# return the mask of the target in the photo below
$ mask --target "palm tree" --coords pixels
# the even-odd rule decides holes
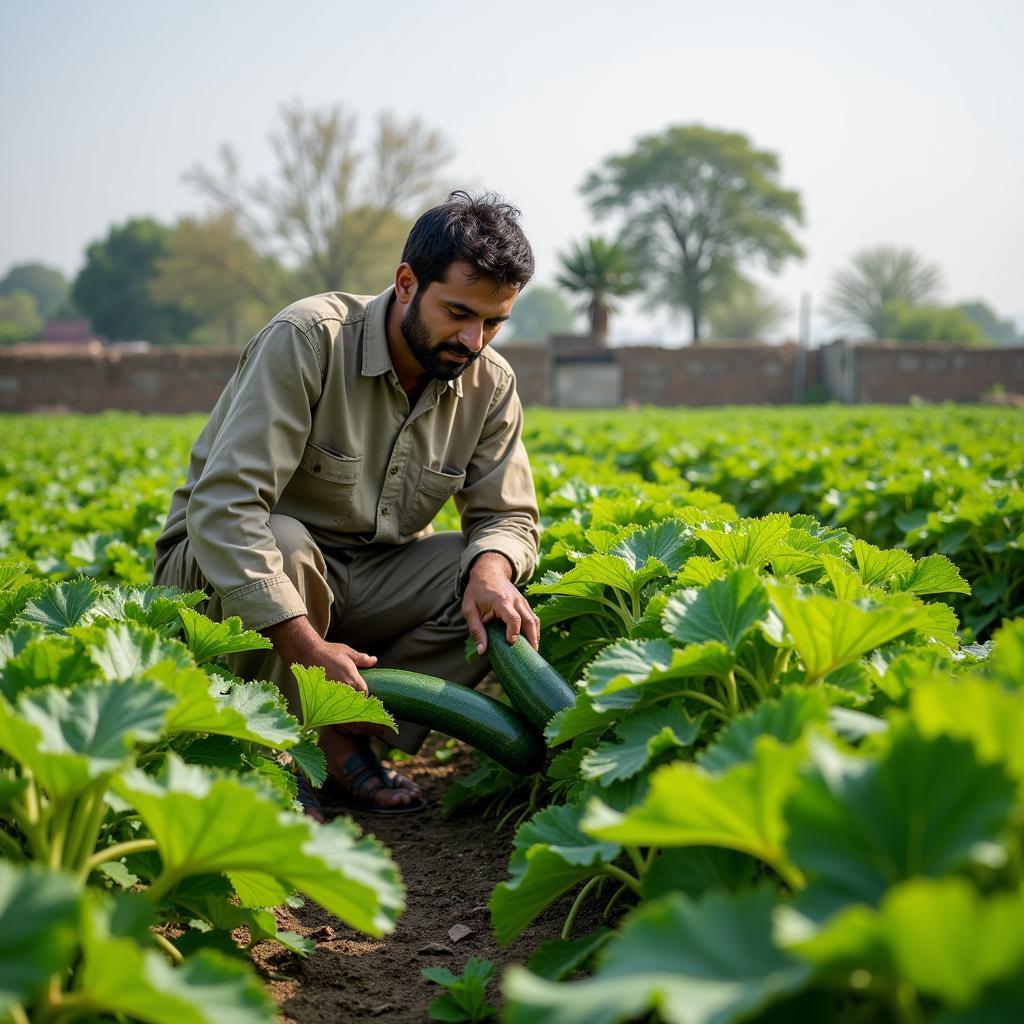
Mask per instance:
[[[592,235],[581,242],[573,243],[568,252],[560,255],[561,272],[556,278],[557,283],[577,297],[581,309],[589,316],[591,336],[602,345],[607,343],[609,317],[617,309],[613,299],[637,292],[640,287],[633,258],[621,240],[611,240]]]
[[[852,259],[850,267],[837,273],[828,300],[828,310],[835,324],[865,330],[875,339],[886,338],[894,327],[892,316],[885,308],[891,301],[902,301],[912,308],[933,299],[942,286],[942,275],[938,267],[925,262],[923,258],[912,250],[886,246],[880,246],[859,251]]]
[[[791,309],[789,305],[752,281],[740,278],[733,285],[727,297],[710,308],[709,317],[712,338],[735,340],[763,340],[766,335],[782,325],[791,316]]]

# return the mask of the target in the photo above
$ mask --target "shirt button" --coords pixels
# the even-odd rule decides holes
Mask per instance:
[[[313,467],[313,472],[318,474],[321,470],[321,465],[316,463]]]
[[[385,507],[381,509],[381,515],[386,517],[389,513],[389,508]]]
[[[396,466],[392,466],[389,470],[389,474],[393,476],[394,475],[398,473],[398,467]]]

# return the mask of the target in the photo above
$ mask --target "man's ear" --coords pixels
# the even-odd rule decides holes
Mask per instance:
[[[408,263],[402,261],[396,270],[395,281],[396,299],[403,304],[409,304],[417,292],[418,284],[416,276]]]

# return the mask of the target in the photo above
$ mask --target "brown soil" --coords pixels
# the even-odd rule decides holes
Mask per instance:
[[[498,977],[507,965],[525,962],[542,941],[557,937],[572,898],[571,893],[545,912],[521,937],[505,949],[498,946],[492,933],[487,905],[494,887],[506,878],[514,828],[511,823],[496,833],[494,819],[482,819],[478,811],[463,811],[444,821],[440,814],[440,800],[448,783],[476,767],[465,751],[444,765],[433,756],[437,746],[430,741],[418,755],[400,766],[423,790],[429,806],[421,813],[389,817],[355,812],[354,819],[387,846],[401,870],[406,888],[406,908],[393,935],[379,941],[348,927],[312,903],[296,912],[278,911],[280,926],[316,940],[316,951],[304,960],[268,943],[256,947],[254,957],[287,1024],[353,1024],[370,1020],[387,1024],[421,1024],[429,1019],[426,1007],[443,991],[419,973],[426,966],[444,965],[458,975],[472,954],[498,963]],[[573,932],[580,936],[595,925],[584,908]],[[457,925],[469,926],[473,933],[455,943],[449,937],[448,930]],[[488,989],[491,1002],[500,1002],[497,981]]]

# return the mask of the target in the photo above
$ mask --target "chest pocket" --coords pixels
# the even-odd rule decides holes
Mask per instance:
[[[349,526],[356,512],[359,483],[362,475],[363,459],[345,456],[309,442],[305,447],[299,466],[286,492],[290,505],[296,505],[302,512],[296,516],[304,523],[327,528]]]
[[[462,488],[466,477],[466,471],[455,472],[434,470],[428,467],[422,467],[416,488],[403,512],[400,524],[402,534],[414,533],[426,527],[434,518],[445,502]]]

